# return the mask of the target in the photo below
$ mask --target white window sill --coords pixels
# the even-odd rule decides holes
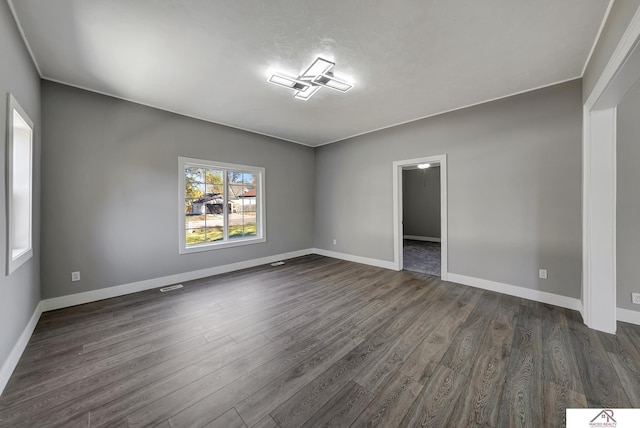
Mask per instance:
[[[185,248],[184,247],[180,249],[179,254],[188,254],[207,251],[217,250],[227,248],[248,245],[267,242],[265,237],[258,237],[260,238],[234,239],[230,241],[213,243],[206,243],[197,245],[193,245]]]

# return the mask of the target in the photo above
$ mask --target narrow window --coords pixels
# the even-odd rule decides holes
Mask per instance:
[[[32,257],[33,253],[32,244],[32,163],[33,141],[33,122],[10,93],[8,99],[8,134],[6,161],[7,181],[6,185],[7,205],[7,274],[11,273]]]
[[[180,203],[180,254],[265,242],[265,235],[263,217],[263,204],[264,168],[179,157]]]

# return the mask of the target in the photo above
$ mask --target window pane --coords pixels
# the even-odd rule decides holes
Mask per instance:
[[[11,147],[12,157],[9,170],[12,176],[11,183],[12,187],[9,191],[10,207],[11,212],[9,213],[11,230],[10,237],[11,252],[9,256],[14,260],[31,249],[31,209],[32,191],[31,187],[32,145],[32,130],[29,124],[22,117],[18,111],[13,109],[12,132],[13,139],[10,143]]]
[[[224,234],[222,226],[218,226],[220,227],[207,227],[206,230],[206,236],[205,241],[208,242],[220,241],[224,239]]]
[[[205,219],[206,223],[206,227],[223,227],[224,223],[224,219],[223,215],[219,214],[207,214]]]
[[[206,234],[204,228],[197,229],[186,229],[186,244],[189,245],[204,243]]]
[[[244,234],[245,237],[253,237],[257,236],[257,224],[254,218],[254,221],[252,221],[245,223],[245,227]]]
[[[243,185],[243,173],[234,171],[228,171],[228,198],[230,201],[237,200],[238,196],[242,194],[244,190]]]
[[[235,239],[256,236],[256,205],[257,201],[256,186],[256,178],[255,174],[247,172],[234,171],[228,173],[229,193],[234,195],[232,200],[230,196],[231,208],[229,219],[229,239]]]
[[[223,184],[223,176],[224,172],[222,170],[208,169],[207,168],[205,175],[205,182],[208,184]]]
[[[256,182],[256,178],[255,174],[251,173],[244,173],[243,176],[243,182],[249,185],[253,185],[255,188]]]
[[[196,182],[185,181],[185,197],[191,199],[196,199],[204,197],[205,189],[204,184]]]
[[[195,198],[186,199],[185,202],[191,206],[190,212],[187,213],[194,216],[206,214],[207,204],[207,198],[203,197]]]
[[[207,208],[206,213],[208,214],[223,215],[224,209],[223,201],[224,201],[222,196],[220,195],[216,195],[207,202]]]
[[[204,183],[204,172],[202,168],[194,167],[186,167],[185,170],[185,181],[189,182],[198,183]]]
[[[187,216],[191,216],[198,215],[199,213],[198,209],[199,205],[198,206],[197,199],[186,199],[185,202],[185,213]]]
[[[229,183],[242,183],[243,179],[243,173],[239,171],[228,171],[228,179]]]
[[[248,237],[252,237],[256,236],[256,221],[252,222],[248,222],[246,223],[238,222],[235,224],[231,224],[229,228],[229,238],[232,239],[244,238]]]
[[[189,215],[185,217],[185,229],[196,229],[203,228],[205,227],[205,223],[204,216],[198,215]]]

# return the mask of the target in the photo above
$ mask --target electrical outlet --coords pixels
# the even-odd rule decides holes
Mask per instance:
[[[640,304],[640,293],[632,293],[632,303],[636,304]]]
[[[71,277],[73,282],[81,280],[80,279],[80,271],[74,271],[76,272],[72,272]]]
[[[337,245],[337,240],[335,239],[333,239],[333,245]]]
[[[539,269],[539,278],[543,279],[547,279],[547,270],[545,269]]]

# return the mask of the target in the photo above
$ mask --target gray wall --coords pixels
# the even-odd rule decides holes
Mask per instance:
[[[403,219],[404,235],[409,235],[434,238],[440,238],[441,234],[441,214],[440,210],[441,206],[440,197],[440,167],[432,167],[428,169],[420,170],[415,169],[403,171]]]
[[[640,5],[640,0],[615,0],[606,23],[583,76],[583,97],[585,101],[590,94],[612,55],[623,34]]]
[[[314,172],[314,152],[311,148],[193,119],[62,85],[44,81],[42,87],[43,137],[47,144],[43,151],[43,204],[46,208],[42,223],[42,261],[43,299],[196,270],[312,247]],[[178,255],[178,156],[183,156],[266,167],[266,243],[183,255]],[[81,281],[71,283],[71,271],[81,271]]]
[[[640,181],[640,123],[639,119],[640,105],[640,84],[636,84],[619,105],[617,111],[617,217],[617,307],[633,310],[640,310],[640,306],[631,303],[631,292],[640,293],[640,192],[638,188]]]
[[[354,255],[389,261],[393,260],[392,194],[392,162],[437,154],[448,154],[449,272],[580,298],[581,273],[581,187],[582,81],[576,80],[567,83],[438,116],[320,147],[316,152],[316,193],[315,246]],[[548,268],[548,280],[538,279],[538,268]],[[337,246],[330,245],[335,237]]]
[[[0,200],[2,204],[0,211],[0,258],[1,262],[0,285],[0,365],[5,361],[31,317],[40,299],[40,241],[39,237],[40,209],[40,79],[22,40],[6,1],[1,1],[0,6],[0,52],[2,56],[0,63],[0,137],[3,143],[0,152]],[[32,258],[9,276],[6,276],[6,218],[5,171],[7,100],[7,93],[12,93],[23,108],[34,122],[34,159],[33,196],[33,240],[34,254]]]

